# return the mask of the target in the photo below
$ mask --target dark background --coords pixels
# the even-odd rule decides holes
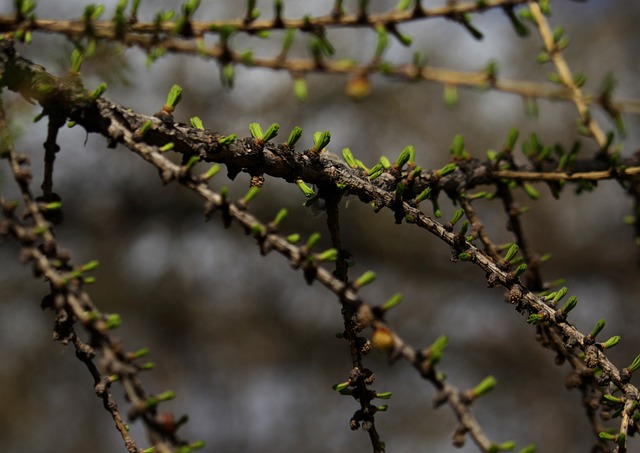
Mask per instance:
[[[62,130],[53,188],[63,197],[65,222],[55,229],[60,244],[72,251],[74,264],[96,259],[102,262],[90,294],[102,311],[122,313],[123,325],[117,332],[131,351],[147,345],[158,368],[143,376],[149,391],[176,390],[178,398],[166,406],[192,419],[181,432],[188,438],[206,440],[206,451],[370,451],[367,435],[349,430],[348,422],[358,403],[333,392],[330,385],[345,380],[351,367],[347,348],[334,334],[342,330],[337,298],[316,284],[311,287],[277,254],[261,257],[255,243],[237,228],[224,230],[218,217],[204,224],[200,200],[178,185],[163,186],[155,170],[126,149],[107,149],[103,139],[76,128]],[[247,137],[249,122],[280,123],[283,142],[294,124],[306,131],[299,147],[310,147],[315,130],[331,130],[331,152],[347,147],[370,167],[383,154],[392,159],[408,144],[415,145],[418,165],[437,169],[450,160],[448,150],[456,132],[464,135],[468,151],[481,159],[488,148],[500,149],[511,126],[520,127],[522,138],[536,130],[544,143],[570,145],[576,140],[574,107],[569,103],[540,101],[538,119],[527,118],[520,98],[509,94],[460,90],[460,103],[452,109],[442,102],[442,86],[426,82],[410,84],[374,77],[372,94],[358,103],[346,97],[342,77],[316,75],[309,77],[309,99],[303,104],[294,98],[289,74],[238,67],[235,89],[222,88],[215,62],[168,54],[148,69],[138,48],[116,55],[112,45],[82,67],[86,87],[108,82],[107,97],[148,115],[160,109],[173,82],[185,88],[176,116],[181,122],[198,115],[209,129]],[[416,347],[425,347],[443,333],[450,338],[441,368],[453,384],[466,389],[492,373],[499,387],[472,409],[493,441],[517,440],[519,448],[534,441],[541,451],[586,452],[593,441],[577,392],[564,390],[564,377],[570,368],[554,366],[552,353],[541,348],[524,318],[503,302],[501,290],[486,290],[483,272],[471,265],[450,263],[446,245],[411,225],[394,225],[392,216],[352,200],[342,211],[343,242],[357,261],[351,277],[372,269],[379,279],[362,293],[373,303],[381,303],[399,290],[406,298],[387,318],[400,335]],[[124,452],[119,435],[94,392],[91,378],[70,348],[51,341],[52,314],[38,307],[48,287],[17,262],[18,247],[9,241],[0,250],[0,449],[4,452]],[[616,182],[601,182],[596,191],[576,197],[569,187],[558,202],[541,186],[542,201],[520,200],[532,210],[524,217],[526,233],[536,251],[554,256],[542,271],[547,281],[563,277],[580,302],[570,319],[585,333],[601,318],[608,320],[603,336],[622,335],[623,341],[610,355],[621,369],[638,354],[638,249],[622,217],[632,211],[630,201]],[[551,24],[564,26],[572,43],[564,53],[573,71],[588,74],[587,91],[596,92],[608,71],[617,75],[620,97],[640,98],[638,45],[640,4],[623,0],[553,1]],[[432,66],[473,71],[497,59],[501,76],[541,81],[552,68],[534,62],[542,44],[534,31],[528,39],[517,38],[503,13],[492,11],[474,17],[474,24],[485,33],[484,41],[475,41],[461,26],[441,18],[401,25],[415,40],[410,50],[394,44],[385,57],[394,62],[408,62],[414,50],[426,53]],[[449,440],[456,423],[449,408],[432,409],[433,388],[403,362],[388,367],[385,357],[374,352],[365,362],[376,374],[375,390],[393,392],[388,411],[375,418],[387,451],[476,451],[472,443],[459,450]],[[283,233],[325,231],[324,219],[301,207],[303,194],[281,181],[269,179],[251,210],[268,222],[282,206],[290,210]],[[4,100],[14,121],[17,149],[33,156],[34,189],[38,187],[46,122],[31,125],[37,111],[8,93]],[[35,34],[32,46],[19,48],[23,55],[62,76],[73,45],[58,36]],[[376,35],[367,30],[333,30],[328,34],[340,57],[370,58]],[[495,242],[509,241],[505,216],[495,201],[476,204]],[[85,2],[42,0],[37,11],[39,18],[80,17]],[[243,17],[244,1],[203,2],[196,19]],[[256,55],[277,55],[282,38],[276,34],[270,41],[238,36],[232,43],[236,49],[254,48]],[[286,17],[328,13],[332,1],[285,1]],[[624,155],[637,151],[640,140],[639,117],[628,116]],[[245,174],[230,182],[221,174],[211,183],[217,190],[226,184],[235,198],[243,196],[249,184]],[[157,9],[180,9],[180,2],[142,2],[140,20],[150,20]],[[18,194],[5,164],[0,167],[0,192],[7,198]],[[371,1],[372,11],[385,11],[397,2]],[[305,36],[298,36],[294,54],[305,57]],[[147,446],[140,425],[131,425],[140,447]],[[258,1],[258,6],[268,18],[272,2]],[[600,113],[595,114],[606,131],[614,126]],[[583,141],[584,156],[592,155],[594,143]],[[445,220],[455,209],[442,199]],[[111,17],[116,1],[110,1],[104,18]],[[12,11],[6,1],[0,13]]]

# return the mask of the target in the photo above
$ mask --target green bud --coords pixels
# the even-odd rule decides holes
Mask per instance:
[[[550,301],[557,302],[560,300],[567,294],[568,290],[565,286],[559,290],[548,294],[543,298],[547,301]]]
[[[310,198],[314,196],[315,192],[301,180],[296,180],[296,184],[300,189],[303,193],[305,197]]]
[[[256,197],[260,190],[260,187],[255,186],[251,187],[247,193],[244,197],[242,201],[243,204],[246,205]]]
[[[316,34],[317,35],[312,35],[309,43],[310,50],[315,60],[318,61],[322,60],[323,55],[330,56],[334,54],[335,50],[329,41],[324,36],[320,36]],[[305,16],[304,20],[308,20],[308,16]]]
[[[403,150],[398,157],[394,165],[399,169],[402,169],[411,159],[413,152],[414,154],[413,148],[412,146],[408,146],[403,149]]]
[[[467,232],[470,225],[469,221],[467,220],[465,220],[461,226],[458,236],[463,237],[465,237]]]
[[[300,241],[301,237],[300,238],[300,234],[295,233],[288,236],[287,237],[287,242],[292,243],[290,244],[295,244]]]
[[[366,271],[353,283],[353,287],[356,289],[360,289],[362,287],[371,283],[375,280],[376,276],[375,272],[371,271]]]
[[[220,73],[220,75],[223,86],[230,88],[232,88],[234,84],[235,76],[235,66],[231,63],[227,63],[222,66]]]
[[[424,200],[428,199],[431,195],[431,187],[428,187],[422,191],[416,198],[416,202],[419,203]]]
[[[287,29],[285,33],[282,48],[282,54],[284,55],[288,52],[292,45],[295,37],[296,29],[290,28],[292,29]]]
[[[309,237],[306,244],[306,249],[309,250],[311,249],[320,241],[321,237],[320,233],[316,232],[313,232]]]
[[[552,151],[552,147],[550,146],[544,146],[540,151],[538,154],[537,159],[539,161],[543,161],[548,158]]]
[[[229,145],[233,143],[237,140],[237,135],[235,134],[231,134],[227,136],[223,136],[218,139],[218,143],[221,145]]]
[[[603,440],[611,441],[615,441],[617,437],[618,436],[607,432],[600,432],[599,434],[598,432],[598,437]]]
[[[633,372],[637,371],[640,367],[640,355],[638,355],[633,361],[631,365],[628,368],[629,372],[633,373]]]
[[[368,175],[370,180],[372,181],[376,179],[378,177],[384,172],[384,168],[382,164],[378,163],[373,167],[369,170]]]
[[[609,131],[606,136],[606,140],[605,145],[603,148],[604,150],[608,150],[611,146],[613,143],[615,139],[615,134],[613,131]]]
[[[159,152],[163,153],[174,149],[175,145],[173,142],[170,142],[166,144],[159,148]]]
[[[331,248],[317,255],[316,258],[320,261],[335,261],[338,259],[339,253],[337,249],[333,248]]]
[[[585,75],[581,73],[579,73],[574,76],[574,85],[579,88],[583,86],[586,82],[587,79]]]
[[[148,408],[157,406],[157,404],[174,399],[176,397],[176,393],[173,391],[166,391],[158,395],[152,395],[147,399],[146,404]]]
[[[314,133],[313,139],[314,143],[314,147],[313,150],[317,153],[321,153],[326,146],[327,146],[330,141],[331,135],[329,131],[320,132],[319,131]]]
[[[152,125],[152,121],[151,120],[147,120],[135,133],[141,136],[145,136],[144,135],[147,131],[151,129]]]
[[[214,164],[208,169],[206,173],[202,174],[201,178],[206,181],[210,179],[214,176],[219,172],[221,168],[220,164]]]
[[[519,130],[516,128],[511,128],[509,131],[505,145],[505,149],[510,150],[514,149],[515,143],[516,143],[519,136]]]
[[[484,395],[491,391],[497,384],[497,380],[492,376],[488,376],[471,391],[475,397],[479,397]]]
[[[298,77],[293,80],[293,88],[294,94],[297,99],[302,102],[306,101],[308,97],[308,91],[306,81],[304,78]]]
[[[552,300],[556,303],[560,301],[565,297],[568,292],[568,288],[566,287],[562,287],[562,288],[555,292],[555,294]]]
[[[496,448],[495,452],[506,451],[510,451],[514,449],[516,444],[514,441],[507,441],[500,444],[494,444],[491,446]]]
[[[290,133],[290,134],[286,143],[285,144],[287,147],[292,148],[299,139],[301,136],[302,132],[302,128],[295,126]]]
[[[84,313],[87,317],[85,321],[93,322],[97,320],[101,315],[101,313],[97,310],[93,310],[89,311],[85,311]]]
[[[253,60],[253,51],[249,49],[241,52],[239,58],[242,63],[248,66],[252,66],[254,61]]]
[[[537,62],[542,64],[545,63],[549,62],[551,58],[549,53],[546,51],[541,51],[541,52],[537,54],[536,59]]]
[[[575,296],[571,296],[567,301],[561,310],[562,314],[566,315],[567,314],[576,307],[577,303],[577,297]]]
[[[453,226],[462,218],[464,214],[464,210],[461,208],[457,210],[456,210],[453,215],[450,221],[451,225]]]
[[[516,268],[516,269],[513,274],[515,278],[517,278],[523,274],[527,269],[528,268],[527,264],[523,264],[525,263],[521,264]]]
[[[36,226],[33,231],[34,231],[35,234],[40,236],[41,235],[50,230],[49,229],[47,226]]]
[[[105,324],[107,329],[113,329],[117,328],[121,325],[122,321],[120,316],[121,315],[113,313],[115,314],[110,314],[106,316]]]
[[[379,160],[380,164],[386,169],[390,168],[391,166],[391,164],[389,160],[386,156],[381,156]]]
[[[445,104],[449,106],[455,106],[458,102],[458,91],[457,86],[449,84],[444,84],[444,90],[443,95]]]
[[[167,97],[167,100],[165,104],[165,109],[169,111],[173,111],[181,99],[182,93],[182,89],[178,84],[174,84],[171,88],[169,93]]]
[[[534,326],[541,323],[545,319],[544,316],[538,313],[534,313],[527,318],[527,324],[530,324]]]
[[[524,101],[524,110],[527,115],[533,118],[537,118],[538,116],[538,101],[536,98],[532,97],[526,97],[521,99]]]
[[[337,384],[332,385],[332,389],[336,391],[340,391],[347,388],[351,385],[351,383],[348,379],[347,381]]]
[[[469,261],[472,259],[472,255],[471,254],[466,252],[463,252],[458,255],[458,259],[462,261]]]
[[[434,342],[427,350],[425,354],[429,359],[430,364],[436,364],[442,359],[443,352],[447,345],[448,341],[448,336],[444,335],[439,336]]]
[[[386,311],[391,309],[399,305],[403,298],[402,294],[398,293],[396,293],[388,300],[382,305],[382,310]]]
[[[436,218],[440,218],[442,215],[441,208],[440,210],[439,204],[437,199],[433,199],[431,200],[433,207],[434,215]]]
[[[281,224],[285,217],[287,216],[288,212],[286,208],[281,208],[273,221],[273,226],[277,227]]]
[[[256,3],[256,0],[248,0],[247,3],[247,11],[246,18],[250,20],[254,20],[258,18],[260,15],[260,11],[255,7]]]
[[[558,43],[560,41],[564,34],[564,30],[563,27],[559,26],[553,30],[552,38],[553,36],[553,41],[554,43]]]
[[[267,142],[276,136],[277,136],[280,127],[277,123],[273,123],[267,130],[262,138],[264,142]]]
[[[460,160],[469,158],[470,156],[466,151],[464,145],[464,140],[461,134],[456,134],[452,145],[450,149],[452,155],[456,160]]]
[[[97,260],[93,260],[81,267],[81,272],[88,272],[96,269],[99,265],[99,261]]]
[[[157,12],[154,18],[154,21],[157,26],[162,25],[163,22],[166,22],[170,20],[174,17],[175,13],[176,12],[172,10],[164,11],[160,10],[162,11]]]
[[[539,199],[540,195],[538,191],[529,183],[525,182],[522,186],[525,191],[530,198],[534,200],[535,200]]]
[[[43,109],[42,112],[38,113],[37,115],[33,117],[33,122],[36,123],[46,116],[47,114]],[[73,122],[75,126],[75,121],[73,121]]]
[[[376,394],[376,398],[383,399],[390,399],[392,396],[392,392],[381,392],[383,393],[378,393]]]
[[[491,59],[487,64],[485,68],[486,76],[489,81],[495,80],[498,74],[498,64],[495,60]]]
[[[609,349],[613,347],[618,344],[621,340],[621,336],[613,336],[603,343],[602,342],[602,347],[605,349]]]
[[[490,149],[486,151],[486,155],[488,160],[493,163],[496,163],[498,159],[499,155],[499,153],[492,149]]]
[[[356,169],[358,166],[357,162],[349,148],[344,148],[342,152],[343,158],[349,167]]]
[[[79,73],[84,60],[84,56],[82,52],[77,47],[73,49],[71,56],[71,72],[78,73]]]
[[[551,72],[547,74],[547,80],[551,82],[556,84],[561,85],[563,84],[563,80],[561,76],[557,73],[553,72]]]
[[[192,156],[191,156],[187,162],[183,167],[184,171],[188,171],[196,165],[200,160],[199,156],[194,156],[196,155]]]
[[[266,228],[265,226],[258,223],[257,223],[251,226],[251,233],[258,236],[262,236],[267,233],[266,232]]]
[[[436,172],[437,176],[442,177],[443,177],[453,172],[457,169],[457,164],[455,163],[451,163],[446,165]]]
[[[524,7],[526,8],[521,8],[518,12],[519,17],[523,20],[528,20],[534,22],[535,22],[533,15],[528,7]]]
[[[90,95],[91,99],[95,100],[101,97],[107,89],[107,84],[103,82],[99,84],[97,88],[92,91]]]
[[[622,399],[609,394],[604,394],[603,397],[604,400],[611,403],[618,404],[622,403],[623,401]]]
[[[550,5],[550,0],[540,0],[539,3],[540,8],[543,14],[547,16],[548,16],[551,14]]]
[[[190,123],[192,127],[200,130],[204,130],[204,126],[202,121],[199,117],[195,116],[190,118]]]
[[[249,130],[253,138],[257,140],[262,140],[264,136],[264,134],[260,125],[259,124],[254,122],[249,124]]]
[[[508,263],[512,261],[513,259],[517,254],[519,250],[519,249],[518,245],[514,244],[512,244],[507,252],[505,256],[504,261]]]
[[[150,349],[148,347],[144,347],[144,348],[139,349],[131,354],[132,358],[133,359],[137,359],[145,356],[149,354],[150,353]]]
[[[380,58],[388,46],[389,43],[387,31],[385,26],[381,24],[375,26],[377,37],[375,53],[375,58]]]
[[[184,15],[187,16],[191,16],[199,6],[200,4],[200,0],[187,0],[182,6],[182,10]]]
[[[62,202],[58,201],[54,202],[50,202],[44,205],[44,208],[49,211],[57,210],[61,209],[62,205]]]
[[[595,339],[600,332],[602,331],[605,326],[606,321],[604,319],[600,319],[595,326],[589,335],[593,338]]]

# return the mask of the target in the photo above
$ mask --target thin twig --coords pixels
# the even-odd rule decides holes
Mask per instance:
[[[553,33],[540,7],[536,1],[530,0],[528,5],[537,26],[538,31],[551,60],[555,66],[562,82],[570,91],[572,95],[572,100],[576,107],[580,116],[582,122],[598,145],[601,150],[606,151],[605,148],[607,140],[605,135],[597,122],[589,112],[588,103],[585,96],[579,86],[575,83],[574,78],[568,65],[560,49],[554,40]]]

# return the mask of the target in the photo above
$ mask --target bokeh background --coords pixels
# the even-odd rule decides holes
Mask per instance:
[[[191,419],[181,432],[189,439],[204,439],[212,452],[371,451],[366,433],[349,431],[348,423],[357,403],[332,391],[331,385],[345,380],[351,366],[347,346],[333,334],[342,330],[339,304],[334,296],[316,284],[310,287],[279,255],[261,256],[253,241],[236,228],[224,230],[217,216],[205,224],[200,200],[178,185],[163,186],[155,170],[124,148],[107,149],[104,140],[76,128],[62,130],[53,188],[63,197],[65,222],[55,229],[61,245],[71,250],[74,264],[96,259],[102,262],[90,294],[102,311],[121,313],[124,323],[117,333],[131,350],[149,346],[157,369],[143,376],[149,392],[175,390],[179,396],[166,407]],[[383,154],[393,158],[408,144],[415,145],[418,165],[437,169],[449,161],[448,149],[456,132],[463,134],[468,150],[476,157],[501,146],[510,127],[521,127],[521,138],[536,130],[544,143],[570,145],[577,139],[574,107],[568,103],[541,101],[537,120],[526,116],[521,98],[508,94],[462,90],[457,107],[445,106],[440,84],[404,83],[374,76],[372,94],[356,103],[345,95],[343,77],[310,75],[308,100],[302,104],[293,96],[291,79],[287,73],[238,67],[234,90],[222,87],[216,62],[169,54],[147,68],[143,51],[134,48],[118,53],[112,45],[99,50],[100,57],[86,62],[82,72],[88,89],[107,81],[107,97],[148,115],[160,109],[173,82],[185,88],[176,116],[181,122],[198,115],[209,129],[246,136],[249,122],[280,123],[283,136],[296,124],[306,130],[300,146],[311,146],[313,130],[331,130],[331,151],[349,147],[363,162],[372,164]],[[450,263],[448,247],[412,225],[395,225],[389,212],[375,213],[355,199],[341,208],[344,243],[356,260],[351,276],[372,269],[379,277],[363,294],[376,304],[401,291],[406,300],[388,316],[394,328],[417,348],[426,346],[443,333],[450,338],[441,368],[453,384],[467,389],[491,373],[500,382],[496,390],[476,403],[473,410],[491,440],[538,444],[540,452],[586,452],[593,443],[578,393],[563,388],[568,366],[555,367],[553,354],[541,348],[524,318],[503,302],[501,290],[485,290],[484,274],[472,265]],[[4,452],[109,452],[125,451],[111,420],[94,393],[91,378],[70,348],[51,341],[52,313],[40,311],[39,302],[48,287],[17,261],[18,246],[8,241],[0,249],[0,449]],[[541,201],[520,200],[531,208],[524,218],[526,231],[534,250],[554,256],[542,271],[547,281],[562,277],[580,302],[571,319],[584,333],[601,318],[608,320],[603,336],[622,335],[623,341],[610,355],[623,368],[638,354],[638,250],[623,216],[631,212],[631,203],[617,183],[602,182],[596,191],[576,197],[569,187],[558,202],[540,185]],[[573,70],[588,75],[586,90],[596,91],[608,71],[619,79],[618,96],[639,99],[640,3],[622,0],[552,1],[551,24],[564,26],[572,43],[564,54]],[[437,18],[401,26],[415,41],[409,50],[394,43],[385,57],[393,62],[408,62],[415,50],[427,55],[432,66],[474,71],[495,58],[502,76],[541,81],[552,68],[534,62],[541,45],[535,32],[528,38],[517,38],[503,13],[491,11],[474,16],[474,23],[486,36],[478,42],[457,23]],[[470,440],[462,450],[450,445],[455,420],[448,408],[432,409],[434,390],[403,362],[389,366],[384,356],[373,353],[365,362],[376,374],[375,390],[394,392],[388,412],[377,415],[377,426],[389,451],[476,452]],[[251,210],[268,222],[282,206],[290,210],[283,232],[325,232],[324,219],[303,209],[299,190],[270,178]],[[46,123],[30,124],[37,111],[10,93],[4,93],[21,151],[32,155],[35,189],[38,185]],[[72,44],[61,37],[37,33],[31,46],[20,46],[22,54],[61,76],[67,69]],[[329,30],[338,55],[366,60],[374,53],[375,33],[369,30]],[[204,1],[195,18],[218,19],[244,16],[244,1]],[[509,241],[505,216],[495,202],[476,205],[495,241]],[[80,16],[86,2],[40,0],[38,17],[66,19]],[[282,37],[276,34],[270,40],[238,36],[232,43],[236,49],[253,48],[256,55],[277,55]],[[286,17],[329,13],[333,2],[286,0]],[[635,153],[640,143],[640,117],[628,116],[624,154]],[[151,20],[157,9],[180,9],[178,1],[142,1],[140,20]],[[221,174],[211,183],[217,188],[228,185],[233,196],[242,197],[249,184],[245,174],[230,182]],[[6,198],[18,194],[5,164],[0,167],[0,191]],[[385,11],[397,2],[372,0],[371,11]],[[293,55],[305,56],[305,36],[298,35]],[[257,1],[265,17],[271,15],[271,1]],[[141,426],[131,425],[135,438],[145,447]],[[11,14],[11,2],[1,2],[0,14]],[[455,209],[441,199],[445,219]],[[607,118],[595,114],[607,131],[613,127]],[[108,0],[106,17],[110,17],[117,2]],[[594,144],[584,141],[583,152],[590,156]],[[346,8],[355,9],[356,1],[345,1]]]

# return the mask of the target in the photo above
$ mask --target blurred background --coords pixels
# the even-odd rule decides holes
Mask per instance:
[[[330,386],[346,379],[351,366],[347,344],[334,336],[343,327],[336,297],[316,284],[310,286],[277,254],[261,257],[254,241],[237,228],[223,229],[218,215],[205,224],[200,199],[178,185],[163,186],[156,171],[125,148],[107,149],[104,139],[76,128],[61,130],[53,187],[64,201],[64,222],[55,229],[60,245],[71,250],[74,263],[101,261],[90,294],[101,311],[121,313],[124,325],[116,332],[130,350],[148,346],[157,369],[143,376],[147,390],[156,393],[171,389],[179,396],[165,407],[191,418],[181,432],[188,440],[204,439],[207,452],[371,451],[367,434],[349,431],[348,423],[358,403],[335,393]],[[305,130],[299,149],[310,147],[315,130],[331,130],[330,150],[338,154],[345,146],[370,167],[383,154],[393,160],[406,145],[415,145],[417,163],[425,168],[439,168],[450,160],[448,149],[456,133],[463,133],[468,151],[482,159],[487,149],[500,149],[511,126],[520,128],[522,139],[535,130],[543,143],[570,146],[576,140],[575,109],[570,103],[540,101],[538,119],[527,117],[519,96],[461,89],[458,106],[446,107],[440,84],[404,83],[374,76],[371,94],[357,103],[345,95],[343,77],[316,75],[308,77],[309,98],[303,103],[295,98],[288,73],[238,67],[234,89],[222,87],[216,62],[168,54],[148,68],[143,51],[106,46],[82,68],[86,88],[92,89],[102,81],[108,82],[106,97],[147,115],[160,110],[173,83],[185,88],[175,117],[182,122],[199,115],[208,129],[247,137],[249,122],[280,123],[283,137],[297,124]],[[342,205],[343,242],[356,259],[351,277],[373,269],[379,279],[362,292],[369,302],[380,303],[402,291],[405,301],[387,317],[391,325],[416,348],[427,346],[443,333],[450,338],[440,369],[456,387],[469,388],[491,373],[499,387],[474,405],[473,412],[492,441],[516,440],[519,447],[536,442],[540,452],[586,452],[593,442],[578,392],[564,389],[568,366],[555,367],[553,354],[541,348],[524,318],[503,301],[501,289],[487,290],[483,273],[473,265],[451,263],[447,246],[412,225],[395,225],[388,211],[377,214],[355,199]],[[18,264],[16,243],[7,242],[0,249],[0,449],[4,452],[124,452],[120,437],[93,390],[92,379],[70,348],[51,341],[52,313],[38,308],[48,286],[33,279],[29,268]],[[541,200],[534,203],[522,195],[520,201],[531,208],[522,220],[534,251],[553,255],[542,270],[545,280],[563,279],[580,303],[570,319],[585,333],[602,317],[608,321],[603,336],[621,335],[623,340],[610,356],[621,369],[638,354],[638,252],[631,228],[622,222],[632,205],[616,182],[601,182],[596,191],[576,197],[569,186],[558,201],[540,184]],[[608,71],[618,78],[617,96],[639,99],[640,3],[622,0],[552,1],[551,25],[562,25],[572,43],[564,53],[573,71],[587,74],[586,91],[596,92]],[[427,55],[431,66],[473,71],[496,59],[503,77],[543,81],[552,68],[534,62],[542,44],[533,29],[530,38],[517,38],[503,12],[490,11],[473,17],[473,24],[486,35],[478,42],[457,23],[438,18],[401,25],[414,41],[409,49],[394,42],[384,58],[396,63],[408,62],[415,50]],[[432,409],[433,388],[403,361],[389,367],[385,357],[373,352],[364,362],[377,374],[374,390],[394,392],[387,411],[375,419],[388,451],[476,452],[470,440],[462,450],[452,447],[450,437],[457,423],[448,407]],[[251,209],[262,221],[270,221],[282,206],[290,210],[283,233],[321,231],[328,247],[324,218],[310,214],[298,189],[270,178]],[[39,187],[47,121],[30,124],[38,111],[11,93],[3,94],[17,137],[16,147],[33,158],[34,190]],[[59,36],[35,33],[32,45],[18,48],[23,55],[58,75],[66,73],[72,44]],[[373,30],[329,30],[337,55],[368,62],[376,44]],[[480,202],[475,205],[495,242],[507,242],[506,219],[497,202]],[[244,1],[203,2],[194,18],[205,20],[244,17]],[[81,16],[85,2],[40,0],[38,18],[67,19]],[[276,56],[283,37],[276,32],[270,40],[238,35],[231,43],[236,50],[252,48],[257,56]],[[334,2],[286,0],[285,17],[327,14]],[[628,116],[624,155],[633,154],[640,145],[640,117]],[[142,1],[139,20],[151,20],[158,9],[181,9],[178,1]],[[233,197],[242,197],[249,186],[246,174],[231,182],[221,174],[211,184],[217,189],[228,185]],[[7,198],[18,196],[6,164],[0,165],[0,193]],[[298,35],[292,56],[306,57],[306,36]],[[371,0],[371,11],[386,11],[397,2]],[[139,447],[148,446],[140,425],[131,425]],[[264,17],[272,17],[272,2],[257,0]],[[614,125],[597,111],[596,117],[607,132]],[[455,209],[442,197],[443,219]],[[105,18],[111,17],[117,1],[107,1]],[[584,157],[594,152],[594,144],[583,141]],[[10,2],[2,2],[0,14],[11,14]],[[345,7],[353,12],[358,2],[345,0]]]

